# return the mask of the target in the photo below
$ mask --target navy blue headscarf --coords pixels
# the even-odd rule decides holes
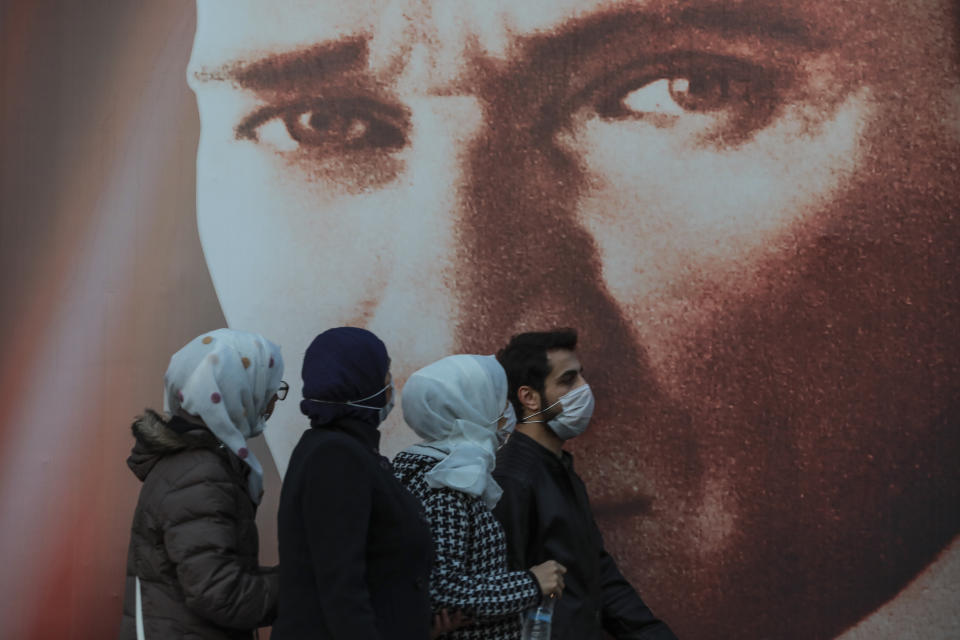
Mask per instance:
[[[310,399],[338,402],[355,402],[373,395],[384,388],[384,380],[390,368],[390,360],[384,343],[374,334],[366,329],[351,327],[340,327],[327,330],[316,337],[305,352],[302,370],[304,400],[300,404],[301,412],[310,418],[312,427],[321,426],[342,417],[350,417],[364,422],[376,428],[379,424],[378,411],[342,404],[313,403]],[[362,404],[377,407],[386,405],[386,392],[362,401]]]

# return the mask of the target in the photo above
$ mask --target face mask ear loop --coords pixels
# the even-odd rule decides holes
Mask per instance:
[[[360,403],[376,397],[385,393],[387,390],[392,389],[393,385],[392,381],[377,392],[368,396],[352,401],[348,401],[344,404],[348,404],[356,406],[361,406],[356,403]]]
[[[519,424],[542,423],[548,422],[548,420],[530,420],[529,418],[543,413],[549,410],[560,403],[562,401],[558,399],[558,400],[541,410],[532,414],[521,420],[517,420]]]
[[[324,404],[330,404],[345,405],[379,411],[383,407],[378,407],[360,404],[362,402],[378,396],[393,388],[392,380],[390,383],[376,393],[354,401],[347,401],[343,402],[337,401],[332,401],[310,398],[305,399],[309,401]]]

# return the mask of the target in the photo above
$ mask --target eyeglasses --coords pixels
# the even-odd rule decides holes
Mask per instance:
[[[280,385],[276,392],[277,399],[281,401],[285,399],[289,391],[289,385],[286,381],[281,381]]]

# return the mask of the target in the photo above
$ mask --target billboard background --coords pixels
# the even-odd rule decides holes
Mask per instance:
[[[193,3],[71,2],[5,0],[0,15],[0,61],[2,65],[0,197],[0,279],[4,313],[0,315],[0,380],[5,399],[0,409],[0,555],[4,569],[0,589],[0,636],[11,638],[111,638],[118,626],[129,523],[139,486],[126,467],[131,419],[142,407],[160,404],[161,377],[170,354],[198,333],[225,324],[200,250],[195,213],[197,108],[184,76],[196,25]],[[848,635],[861,638],[956,637],[960,632],[957,610],[960,572],[955,540],[950,551],[885,607]],[[276,561],[274,516],[280,481],[261,440],[256,454],[265,465],[266,498],[259,511],[264,563]],[[647,585],[644,595],[658,613],[681,631],[696,614],[696,602],[660,601],[655,585]],[[287,352],[288,379],[295,379],[300,354]],[[798,585],[798,605],[802,608],[802,592],[816,585]]]
[[[196,105],[184,76],[196,24],[192,2],[135,3],[98,0],[94,2],[3,2],[0,17],[2,188],[0,254],[3,309],[0,334],[5,355],[0,366],[7,400],[0,406],[0,555],[4,568],[0,584],[0,636],[7,638],[113,638],[118,627],[129,526],[139,487],[124,461],[133,442],[129,426],[135,414],[162,401],[162,377],[171,353],[199,333],[225,324],[210,283],[197,236],[195,210]],[[265,466],[267,492],[261,517],[265,562],[276,562],[274,522],[280,480],[261,439],[255,446]]]

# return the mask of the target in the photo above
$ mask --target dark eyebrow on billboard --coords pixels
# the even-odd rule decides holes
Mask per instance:
[[[240,61],[231,62],[212,70],[200,69],[195,74],[195,78],[201,82],[220,81],[232,81],[244,88],[259,91],[288,91],[303,85],[358,69],[366,63],[368,55],[368,45],[366,37],[353,37],[334,42],[324,43],[293,51],[268,55],[252,62]]]
[[[823,39],[815,36],[808,22],[789,12],[781,4],[750,0],[732,5],[724,2],[690,6],[685,7],[677,12],[676,20],[682,24],[739,35],[764,37],[800,45],[813,45]]]
[[[804,48],[815,49],[825,47],[826,39],[812,29],[810,23],[778,3],[771,3],[765,0],[747,0],[735,3],[722,1],[683,5],[663,11],[651,11],[643,7],[620,9],[588,16],[559,27],[555,32],[533,36],[528,39],[529,48],[537,57],[554,56],[559,52],[582,51],[610,45],[618,34],[633,32],[656,34],[684,29],[702,30],[732,37],[758,37]]]

